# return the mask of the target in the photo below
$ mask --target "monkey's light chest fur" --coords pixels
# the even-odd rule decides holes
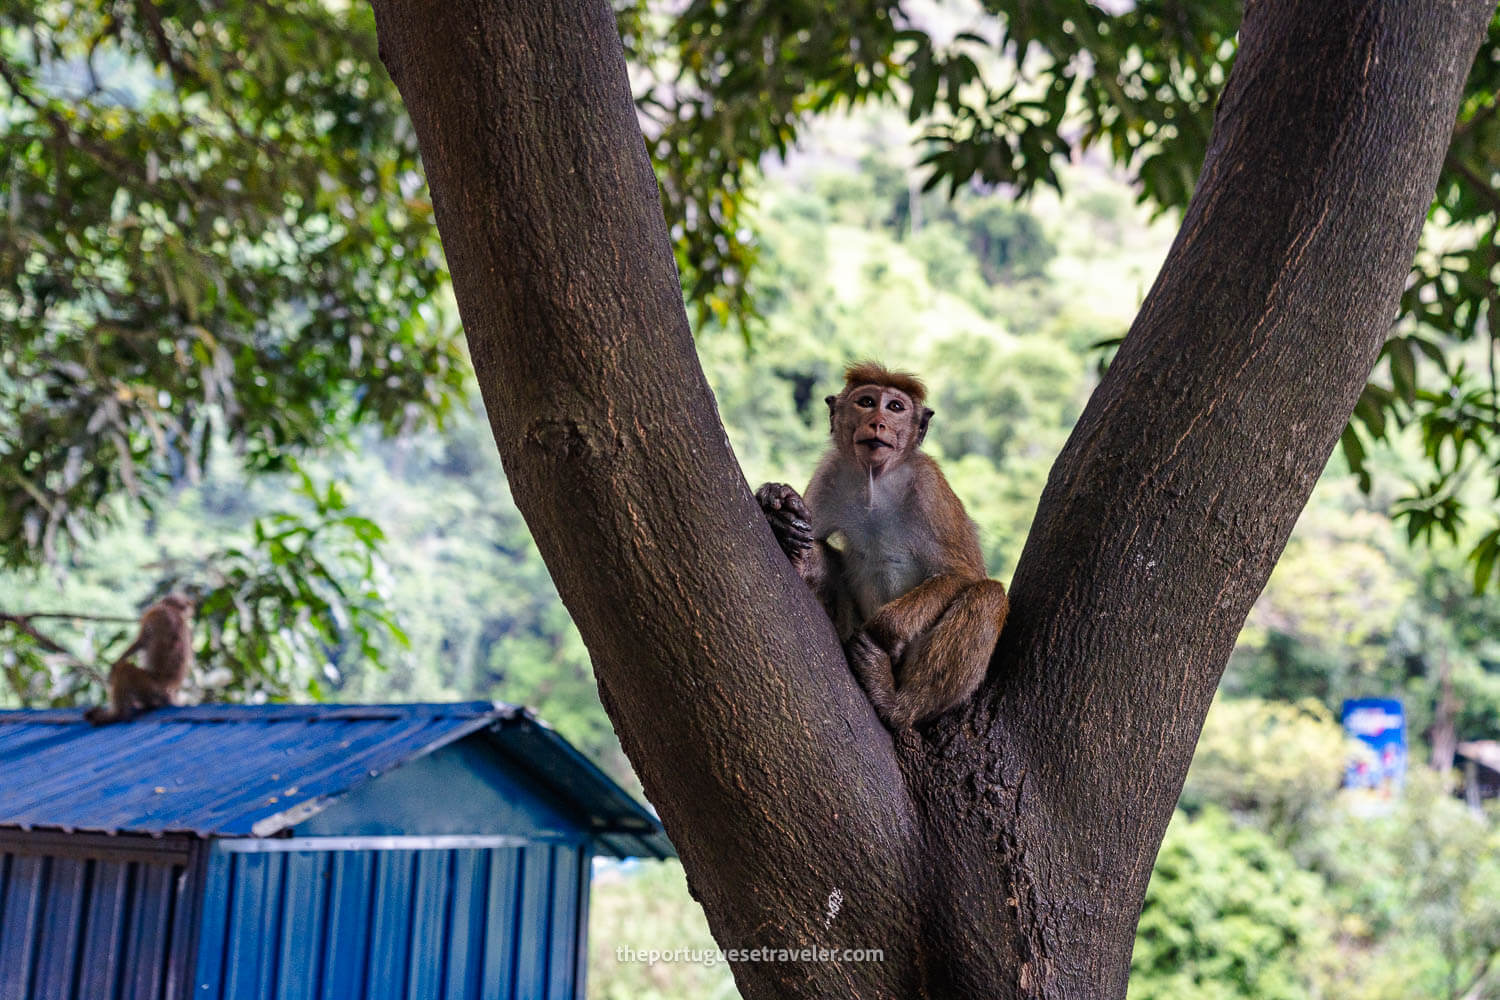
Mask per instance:
[[[861,623],[872,617],[882,606],[908,592],[930,577],[950,569],[934,529],[919,508],[917,493],[910,488],[916,461],[874,479],[851,475],[838,475],[828,496],[814,500],[814,534],[821,539],[829,539],[843,551],[845,582],[855,602]],[[973,547],[978,551],[977,535]]]

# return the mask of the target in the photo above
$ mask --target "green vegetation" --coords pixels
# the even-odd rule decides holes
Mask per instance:
[[[1494,735],[1500,718],[1500,664],[1494,602],[1475,597],[1461,551],[1447,547],[1415,551],[1335,460],[1242,637],[1159,859],[1139,935],[1132,996],[1312,997],[1354,981],[1361,997],[1460,996],[1490,973],[1495,826],[1476,820],[1433,779],[1419,776],[1397,814],[1373,819],[1351,814],[1336,795],[1345,749],[1334,715],[1344,696],[1393,692],[1404,695],[1418,734],[1432,724],[1445,668],[1455,691],[1457,732],[1467,739]],[[912,198],[900,172],[869,151],[856,172],[831,151],[848,147],[853,122],[840,122],[766,187],[756,222],[762,245],[764,331],[750,344],[714,331],[700,339],[701,354],[747,478],[805,480],[826,436],[825,395],[846,359],[868,353],[927,375],[937,412],[930,441],[979,524],[991,570],[1003,578],[1016,558],[1049,465],[1092,385],[1100,353],[1092,346],[1124,329],[1165,248],[1169,228],[1148,223],[1123,184],[1094,168],[1069,172],[1070,199]],[[244,526],[258,516],[266,533],[282,508],[296,513],[286,545],[299,546],[301,524],[326,524],[315,536],[355,557],[345,575],[366,576],[403,633],[368,629],[372,649],[336,630],[314,645],[290,643],[296,629],[273,628],[285,651],[261,679],[218,670],[199,678],[211,698],[257,691],[350,700],[489,697],[530,704],[623,780],[632,780],[594,691],[587,655],[507,494],[483,414],[473,404],[454,409],[444,430],[413,430],[388,441],[366,432],[356,449],[315,452],[301,462],[311,481],[247,474],[225,461],[145,518],[129,515],[63,569],[0,578],[0,606],[87,607],[128,613],[166,563],[188,570],[226,549],[256,548]],[[676,866],[642,865],[605,873],[595,897],[591,983],[598,996],[714,996],[732,988],[724,966],[619,963],[615,948],[711,947]],[[387,534],[373,563],[360,554],[358,527],[379,523]],[[995,232],[1027,233],[1015,254],[997,264]],[[1414,459],[1415,445],[1374,456],[1391,471]],[[87,684],[30,700],[70,702],[96,694]],[[340,484],[330,503],[314,482]],[[79,633],[99,645],[110,631]]]
[[[718,949],[696,904],[691,902],[681,866],[675,863],[651,862],[597,872],[591,897],[588,984],[589,995],[600,1000],[727,1000],[738,997],[728,964],[715,961]],[[698,961],[642,962],[636,952],[684,950]]]
[[[818,112],[873,104],[898,109],[916,126],[903,137],[922,164],[909,180],[923,189],[1068,189],[1062,164],[1086,154],[1105,158],[1130,176],[1143,202],[1168,213],[1186,206],[1202,169],[1213,121],[1236,57],[1243,5],[1227,0],[1147,0],[1113,5],[1070,0],[1044,5],[1017,0],[911,5],[885,0],[849,5],[827,0],[786,5],[693,0],[665,15],[654,0],[619,0],[629,54],[649,70],[641,108],[651,122],[669,217],[696,252],[680,254],[694,301],[712,303],[720,314],[743,308],[759,262],[743,221],[760,163],[801,140]],[[1500,518],[1494,511],[1500,383],[1496,361],[1500,237],[1500,21],[1496,15],[1470,74],[1417,261],[1380,364],[1342,440],[1343,452],[1367,491],[1373,485],[1364,461],[1374,445],[1412,429],[1422,439],[1423,461],[1401,485],[1395,511],[1411,538],[1462,544],[1481,589],[1500,573]]]
[[[1493,996],[1500,985],[1493,884],[1500,835],[1495,814],[1476,818],[1451,793],[1451,774],[1424,771],[1426,734],[1437,719],[1445,670],[1454,691],[1453,725],[1460,738],[1492,738],[1500,732],[1500,651],[1496,601],[1476,596],[1462,543],[1414,550],[1383,510],[1401,470],[1421,461],[1419,442],[1399,435],[1390,448],[1371,453],[1376,494],[1367,497],[1335,457],[1240,640],[1157,862],[1140,927],[1130,993],[1133,998],[1361,996],[1407,1000]],[[799,482],[824,432],[820,394],[850,350],[877,354],[921,370],[932,380],[937,412],[930,439],[980,525],[991,569],[1003,576],[1015,559],[1046,471],[1089,387],[1099,342],[1127,320],[1165,243],[1133,208],[1123,189],[1095,171],[1069,174],[1067,202],[1041,198],[1004,210],[1029,216],[1052,249],[1039,280],[1019,275],[997,285],[970,279],[983,266],[963,227],[975,208],[960,198],[949,214],[934,210],[914,234],[881,196],[880,174],[865,163],[861,176],[806,169],[772,186],[764,198],[763,263],[775,280],[764,308],[769,335],[746,354],[728,338],[705,338],[701,348],[734,444],[752,482],[781,475]],[[1409,707],[1415,772],[1407,795],[1389,816],[1363,816],[1338,794],[1347,748],[1336,715],[1344,697],[1396,693]],[[647,914],[602,909],[595,917],[593,982],[643,984],[640,970],[615,966],[612,948],[691,937],[677,909],[658,916],[659,900]],[[847,148],[848,134],[835,127],[828,147]],[[661,995],[694,996],[699,986]],[[905,184],[886,185],[900,199]]]
[[[96,532],[123,521],[167,517],[184,484],[205,480],[204,493],[244,488],[248,477],[275,476],[363,431],[395,435],[432,422],[461,394],[465,370],[456,325],[443,307],[446,275],[405,109],[379,66],[368,7],[305,2],[237,5],[229,17],[195,5],[27,2],[0,11],[0,328],[0,568],[94,564]],[[379,529],[340,513],[340,493],[325,483],[308,486],[309,502],[276,515],[228,549],[201,545],[208,532],[179,537],[150,581],[133,581],[131,602],[179,586],[196,593],[204,617],[205,661],[224,673],[223,689],[240,697],[318,691],[313,649],[400,640],[385,620],[372,565]],[[35,641],[34,623],[8,636],[6,672],[14,698],[65,703],[89,690],[89,647]],[[249,517],[275,508],[246,506],[224,522],[241,535]],[[102,609],[131,611],[106,593]]]
[[[211,699],[496,699],[529,704],[624,782],[634,781],[597,699],[588,659],[513,502],[465,370],[410,133],[377,62],[365,7],[294,3],[197,31],[193,3],[173,5],[165,22],[106,16],[105,5],[24,3],[0,13],[0,330],[0,612],[75,611],[128,618],[155,593],[185,585],[200,595],[198,696]],[[1172,234],[1171,211],[1188,196],[1232,46],[1238,5],[1203,4],[1169,33],[1152,3],[1112,16],[1083,3],[1043,24],[1023,5],[983,4],[1010,17],[1004,38],[1034,43],[1037,71],[1020,80],[941,8],[927,30],[900,30],[881,3],[839,14],[808,4],[776,21],[759,6],[694,2],[672,23],[624,5],[629,51],[679,89],[647,87],[663,184],[689,298],[704,319],[699,351],[746,479],[805,482],[826,435],[824,397],[849,359],[871,356],[924,374],[937,412],[929,442],[979,526],[991,573],[1010,575],[1050,466],[1090,391],[1106,343],[1123,335]],[[1500,997],[1500,838],[1494,813],[1478,818],[1451,795],[1443,741],[1500,737],[1500,602],[1474,594],[1495,572],[1492,322],[1496,202],[1482,182],[1494,168],[1499,41],[1482,57],[1402,321],[1355,421],[1243,633],[1160,855],[1139,930],[1132,997]],[[677,867],[610,869],[595,892],[590,987],[598,997],[733,996],[725,967],[620,964],[615,948],[712,947]],[[80,704],[101,697],[99,670],[130,626],[62,617],[0,626],[0,705]],[[1336,792],[1346,750],[1334,716],[1346,696],[1399,694],[1417,739],[1411,787],[1388,816],[1359,816]],[[1136,188],[1095,160],[1063,164],[1065,108],[1083,114],[1085,138],[1135,174]],[[891,99],[911,114],[877,107],[807,125],[808,112]],[[765,37],[780,41],[769,65],[733,55]],[[685,111],[703,93],[726,98],[703,117]],[[762,175],[761,153],[791,150],[799,152]],[[856,36],[867,60],[840,61]],[[909,147],[925,131],[925,168]]]
[[[1238,825],[1213,808],[1193,818],[1177,815],[1159,852],[1138,931],[1132,965],[1131,996],[1139,1000],[1194,1000],[1236,996],[1261,1000],[1298,1000],[1315,995],[1308,986],[1328,944],[1328,918],[1318,877],[1298,869],[1295,859],[1255,828]]]

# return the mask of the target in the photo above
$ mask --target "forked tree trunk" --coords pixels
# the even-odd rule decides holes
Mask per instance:
[[[745,997],[1121,997],[1148,875],[1230,647],[1353,407],[1392,319],[1456,111],[1462,81],[1493,7],[1489,0],[1252,0],[1198,191],[1155,288],[1055,466],[1012,584],[1013,609],[986,685],[970,707],[893,743],[850,675],[830,625],[775,546],[729,447],[697,360],[609,5],[603,0],[375,0],[382,54],[414,119],[473,360],[511,488],[591,653],[604,703],[675,844],[716,937],[725,948],[883,948],[884,962],[737,962],[734,973]]]

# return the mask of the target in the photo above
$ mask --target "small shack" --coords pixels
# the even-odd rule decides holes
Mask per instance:
[[[1464,777],[1464,797],[1472,809],[1479,810],[1483,801],[1500,797],[1500,741],[1492,740],[1460,742],[1456,745],[1455,764],[1462,769]]]
[[[592,858],[666,858],[674,853],[654,815],[527,710],[488,702],[367,706],[206,706],[157,710],[129,723],[94,728],[76,710],[0,711],[0,1000],[295,1000],[414,998],[582,998]]]

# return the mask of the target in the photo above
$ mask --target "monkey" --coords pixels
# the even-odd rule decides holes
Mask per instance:
[[[969,698],[981,683],[1010,606],[1002,583],[987,577],[976,527],[934,460],[919,449],[933,415],[921,379],[869,361],[849,365],[841,393],[828,396],[831,441],[802,498],[787,484],[766,483],[755,494],[780,547],[831,617],[853,670],[885,725],[898,732],[935,719]]]
[[[96,725],[130,720],[140,713],[171,704],[173,696],[186,679],[193,665],[191,616],[194,604],[186,596],[174,593],[151,605],[141,616],[139,634],[114,663],[109,674],[109,705],[92,708],[85,713],[85,718]],[[129,659],[138,652],[144,665],[144,670]]]

